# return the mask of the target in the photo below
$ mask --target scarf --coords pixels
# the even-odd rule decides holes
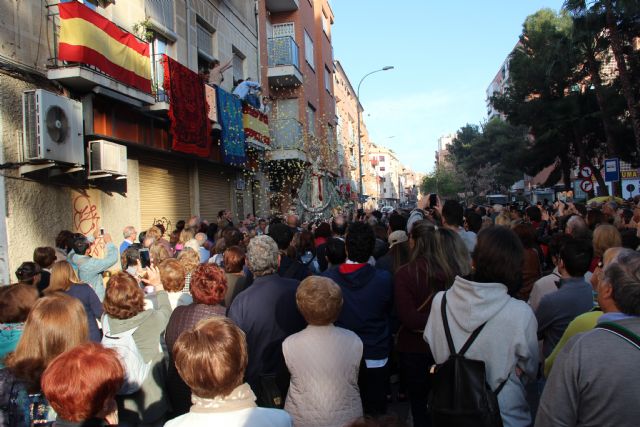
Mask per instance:
[[[256,397],[248,384],[245,383],[235,388],[228,396],[220,396],[213,398],[203,398],[192,394],[192,406],[189,412],[202,413],[207,413],[228,412],[257,407],[256,402]]]

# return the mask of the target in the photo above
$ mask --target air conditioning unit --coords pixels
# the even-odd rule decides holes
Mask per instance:
[[[90,159],[90,175],[103,175],[105,174],[123,176],[127,176],[127,150],[126,146],[114,143],[110,141],[102,140],[89,141]]]
[[[31,162],[46,161],[76,165],[85,165],[85,159],[83,137],[82,106],[80,102],[44,90],[43,89],[23,91],[23,144],[25,161]]]

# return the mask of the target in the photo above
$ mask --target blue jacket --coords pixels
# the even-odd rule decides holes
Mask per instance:
[[[363,358],[373,360],[379,360],[389,357],[391,344],[390,314],[392,306],[393,286],[392,277],[389,272],[377,269],[368,264],[353,272],[343,273],[343,266],[325,271],[322,276],[331,278],[341,287],[343,298],[343,308],[335,325],[356,332],[364,344]]]
[[[104,298],[105,291],[102,273],[114,265],[118,260],[118,250],[114,244],[110,242],[106,245],[104,258],[95,258],[84,255],[78,255],[73,250],[68,254],[68,259],[73,265],[77,266],[78,276],[81,281],[90,285],[94,290],[102,302]]]

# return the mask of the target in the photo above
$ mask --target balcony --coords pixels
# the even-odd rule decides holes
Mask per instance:
[[[169,109],[169,97],[164,88],[164,60],[165,54],[154,54],[151,58],[152,84],[152,91],[156,102],[145,109],[153,113],[166,113]]]
[[[270,13],[288,12],[298,10],[299,6],[298,0],[266,0],[266,8]]]
[[[53,23],[49,28],[53,48],[49,62],[47,74],[48,79],[57,81],[61,84],[75,91],[83,93],[92,92],[106,96],[139,107],[154,104],[156,100],[152,94],[126,84],[99,69],[95,66],[79,62],[65,61],[59,58],[60,19],[58,13],[50,13]]]
[[[268,39],[268,78],[270,86],[281,87],[300,86],[303,82],[303,77],[299,67],[299,48],[293,37],[289,36]]]
[[[270,161],[293,160],[298,160],[306,162],[307,158],[304,147],[304,140],[303,125],[298,120],[291,118],[286,119],[270,120],[271,145],[272,149],[270,153]]]

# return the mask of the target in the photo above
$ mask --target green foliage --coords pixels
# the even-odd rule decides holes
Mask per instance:
[[[422,194],[427,194],[434,193],[447,198],[457,198],[458,194],[464,192],[464,184],[459,173],[450,168],[438,168],[437,170],[425,176],[420,186],[420,190]]]

